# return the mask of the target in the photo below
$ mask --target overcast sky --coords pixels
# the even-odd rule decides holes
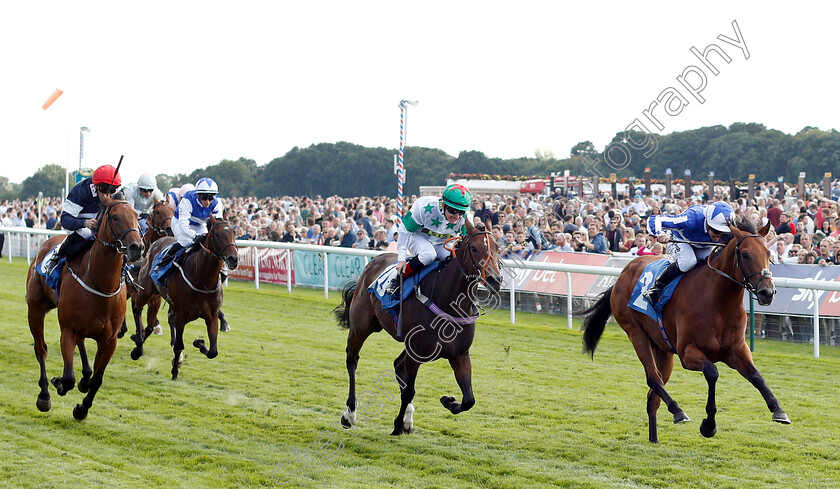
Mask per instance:
[[[461,150],[479,150],[492,157],[533,156],[537,148],[564,158],[575,143],[589,139],[600,149],[637,117],[655,130],[643,113],[668,86],[681,90],[688,103],[677,116],[666,115],[661,106],[653,110],[666,133],[732,122],[758,122],[790,134],[810,125],[826,130],[837,127],[838,45],[840,4],[745,2],[676,3],[672,2],[195,2],[64,2],[3,2],[0,8],[0,174],[18,183],[46,163],[79,166],[79,127],[86,126],[84,167],[113,163],[124,153],[123,178],[134,181],[142,172],[178,174],[244,155],[262,165],[298,146],[339,141],[396,149],[399,144],[399,99],[419,100],[408,112],[407,144],[440,148],[455,157]],[[689,65],[703,69],[708,79],[700,104],[676,80]],[[709,58],[720,73],[715,77],[690,51],[691,46],[703,51],[714,42],[732,59],[728,64],[713,53]],[[736,20],[750,58],[743,50],[718,39],[719,34],[736,40],[732,22]],[[57,87],[65,92],[46,112],[40,107]],[[698,84],[700,75],[689,75],[688,82]]]

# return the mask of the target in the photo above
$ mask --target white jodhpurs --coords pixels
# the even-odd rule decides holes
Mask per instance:
[[[426,234],[416,233],[411,235],[407,250],[409,256],[417,256],[424,266],[429,264],[436,259],[442,260],[449,256],[450,252],[444,248],[443,243],[437,244],[433,244]]]
[[[668,253],[671,257],[671,261],[677,263],[681,272],[686,272],[692,269],[699,261],[707,258],[712,253],[713,247],[706,247],[697,249],[688,244],[682,243],[677,243],[669,242],[667,246]]]

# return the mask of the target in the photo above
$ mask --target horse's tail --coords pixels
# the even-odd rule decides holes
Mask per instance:
[[[594,357],[594,352],[606,326],[607,321],[612,313],[611,309],[610,300],[613,287],[609,287],[598,299],[593,306],[579,314],[587,315],[583,323],[583,353]]]
[[[341,289],[342,303],[333,310],[333,312],[339,324],[342,328],[349,329],[350,305],[357,286],[357,281],[350,281]]]

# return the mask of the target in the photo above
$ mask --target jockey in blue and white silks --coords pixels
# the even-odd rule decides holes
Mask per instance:
[[[671,263],[660,275],[644,295],[652,304],[656,304],[663,289],[681,273],[690,271],[699,261],[709,257],[715,246],[701,244],[719,242],[723,234],[730,232],[729,222],[733,217],[734,212],[730,204],[721,201],[706,205],[693,205],[684,212],[676,216],[660,215],[651,215],[648,219],[647,227],[649,232],[656,237],[659,242],[669,244],[667,248]],[[683,241],[691,241],[698,244],[690,244],[669,242],[671,238]]]
[[[195,190],[188,191],[178,203],[178,217],[174,221],[172,228],[177,242],[172,245],[165,256],[161,259],[159,267],[165,265],[174,257],[176,252],[181,249],[203,240],[204,236],[208,231],[206,224],[211,215],[218,220],[223,218],[223,205],[217,197],[218,189],[216,182],[209,178],[202,178],[197,182]]]

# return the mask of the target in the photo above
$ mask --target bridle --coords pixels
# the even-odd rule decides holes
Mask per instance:
[[[126,255],[127,247],[123,242],[123,239],[131,232],[137,232],[139,237],[140,233],[137,228],[132,227],[128,229],[121,235],[113,240],[113,242],[100,239],[97,234],[94,238],[106,247],[115,251],[120,254]],[[115,236],[113,220],[110,212],[112,208],[118,205],[131,205],[126,201],[116,201],[106,207],[103,216],[103,220],[108,223],[109,234],[114,238]]]
[[[169,216],[160,223],[160,225],[155,226],[153,222],[151,222],[149,227],[155,231],[159,236],[167,236],[165,223],[169,222],[171,228],[171,221],[174,216]],[[157,208],[162,205],[169,205],[164,202],[157,202],[152,209],[153,214]]]
[[[491,233],[486,231],[477,231],[465,237],[455,237],[447,239],[444,243],[444,248],[450,252],[459,269],[469,283],[479,280],[486,283],[487,279],[487,275],[486,270],[492,258],[492,254],[489,241],[493,239]],[[476,255],[469,246],[469,242],[473,239],[480,236],[484,239],[484,244],[488,252],[488,256],[484,258],[479,257],[478,264],[476,261]],[[473,266],[472,268],[475,273],[468,273],[464,266],[458,258],[456,250],[463,247],[465,251],[465,261]],[[445,245],[451,241],[458,241],[451,249]],[[498,264],[498,257],[495,262]]]
[[[745,239],[753,237],[761,239],[763,244],[763,238],[757,234],[748,234],[740,238],[736,241],[734,253],[735,253],[733,268],[737,267],[743,277],[741,281],[737,280],[730,275],[717,268],[713,267],[711,263],[711,254],[707,257],[706,262],[709,268],[747,290],[754,294],[757,292],[757,284],[766,279],[772,279],[772,274],[770,270],[766,268],[748,275],[744,269],[740,253],[740,245]],[[756,285],[750,284],[749,279],[760,274],[760,278],[756,281]]]
[[[223,254],[229,247],[233,246],[234,248],[236,247],[235,240],[225,246],[217,253],[212,250],[203,243],[204,242],[200,243],[201,248],[215,258],[221,262],[225,261]],[[224,224],[229,226],[229,223],[226,221],[218,220],[208,231],[208,238],[213,242],[212,246],[215,248],[215,242],[214,238],[212,234],[213,229],[218,225]]]

